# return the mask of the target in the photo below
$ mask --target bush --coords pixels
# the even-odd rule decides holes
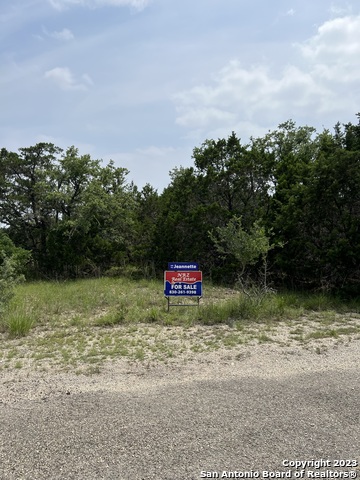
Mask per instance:
[[[18,267],[16,259],[13,257],[7,257],[3,254],[2,262],[0,265],[0,315],[3,313],[8,303],[13,295],[13,289],[23,278],[23,276],[17,274],[17,267]]]
[[[31,257],[31,253],[25,249],[15,246],[13,242],[5,232],[0,231],[0,264],[2,264],[5,258],[11,258],[12,264],[14,271],[18,276],[24,273],[30,261]]]

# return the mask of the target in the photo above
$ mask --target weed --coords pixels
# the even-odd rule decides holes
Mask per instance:
[[[289,334],[292,335],[302,335],[304,331],[304,330],[303,326],[297,326],[297,327],[289,331]]]
[[[321,312],[320,317],[320,323],[324,325],[331,325],[335,323],[336,319],[336,312],[331,310],[329,311],[327,311]]]
[[[98,365],[90,365],[86,370],[84,373],[86,375],[91,375],[100,374],[101,372],[100,366]]]
[[[44,359],[54,358],[55,354],[56,353],[45,351],[41,351],[43,352],[34,353],[33,356],[34,360],[39,361],[43,360]]]
[[[110,327],[115,325],[122,324],[125,322],[126,316],[126,309],[124,308],[119,308],[118,310],[114,310],[106,314],[95,319],[96,320],[92,323],[96,326],[101,327]]]
[[[145,356],[145,353],[143,348],[137,348],[134,354],[134,358],[141,361],[144,360]]]
[[[225,347],[233,347],[238,345],[244,343],[244,341],[240,335],[234,334],[227,334],[227,335],[223,337],[222,342]]]
[[[338,334],[336,330],[332,329],[325,329],[321,330],[317,330],[313,332],[308,333],[305,337],[305,340],[318,339],[326,338],[331,337],[335,338],[338,337]]]
[[[151,323],[160,323],[162,318],[161,314],[160,313],[159,308],[153,307],[151,307],[147,312],[146,314],[145,321]]]
[[[78,329],[83,329],[85,326],[85,322],[84,318],[80,315],[75,315],[75,316],[71,318],[69,323],[71,327],[72,326],[80,328]]]
[[[98,352],[99,353],[93,346],[87,353],[87,357],[94,357],[98,356]]]
[[[7,359],[10,360],[13,358],[15,358],[18,354],[18,352],[15,348],[10,350],[9,351],[7,354]]]
[[[258,342],[261,343],[273,342],[273,339],[266,335],[267,334],[261,333],[258,337]]]
[[[63,361],[66,363],[68,363],[72,357],[71,352],[65,349],[61,349],[60,352],[60,353],[62,356]]]
[[[360,332],[360,326],[354,325],[356,326],[341,327],[337,328],[337,333],[340,335],[352,335],[352,334]]]
[[[17,311],[9,314],[4,322],[9,335],[11,338],[22,337],[27,335],[35,323],[34,318],[29,314],[25,312]]]

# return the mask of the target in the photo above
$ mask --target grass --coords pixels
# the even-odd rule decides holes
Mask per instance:
[[[39,282],[27,283],[17,286],[15,294],[0,322],[0,368],[23,368],[24,364],[56,366],[60,368],[69,367],[96,373],[104,361],[111,361],[122,357],[134,361],[166,360],[183,354],[212,351],[222,348],[236,349],[245,344],[268,344],[275,341],[280,328],[285,325],[288,329],[289,340],[304,344],[315,340],[327,338],[336,340],[360,335],[360,300],[347,303],[324,294],[308,295],[285,292],[279,294],[248,296],[234,290],[208,285],[204,285],[204,296],[199,307],[184,308],[171,307],[169,313],[163,294],[163,285],[161,281],[130,280],[126,278],[101,278],[63,282]]]
[[[11,338],[22,337],[26,336],[34,325],[35,321],[34,316],[24,311],[15,310],[8,313],[3,321],[3,325]]]

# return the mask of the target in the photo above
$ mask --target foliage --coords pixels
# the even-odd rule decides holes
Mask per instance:
[[[266,236],[264,227],[260,226],[259,222],[255,222],[247,233],[242,226],[242,221],[241,217],[234,216],[225,227],[217,227],[215,233],[209,232],[210,237],[219,253],[234,256],[239,263],[240,268],[239,275],[242,277],[247,266],[255,264],[259,257],[265,258],[271,247],[269,242],[269,238]]]
[[[347,285],[359,285],[360,279],[359,261],[360,255],[359,245],[360,239],[359,223],[360,219],[360,199],[359,195],[360,177],[360,151],[359,146],[360,126],[346,125],[343,130],[337,125],[333,136],[327,130],[313,138],[314,130],[307,127],[295,128],[294,123],[287,123],[280,130],[269,135],[266,140],[274,156],[274,190],[269,215],[264,219],[268,226],[273,228],[275,238],[284,244],[283,251],[275,250],[273,257],[280,275],[293,285],[331,290],[340,289]]]
[[[11,258],[11,262],[15,272],[18,275],[22,275],[25,271],[28,264],[31,260],[31,252],[28,251],[16,246],[6,233],[0,231],[0,263],[2,263],[6,258],[9,259]]]
[[[1,260],[0,267],[0,315],[3,314],[4,310],[6,306],[9,302],[13,295],[13,291],[15,286],[21,281],[23,277],[17,274],[17,269],[18,265],[16,259],[13,257],[8,257],[4,256]]]
[[[170,183],[160,195],[148,183],[141,190],[126,181],[128,171],[110,162],[105,166],[88,155],[80,155],[75,146],[64,150],[50,143],[42,143],[14,152],[0,149],[0,223],[5,237],[0,235],[0,250],[13,257],[35,277],[56,279],[90,276],[127,274],[133,278],[154,278],[164,270],[168,261],[193,261],[199,263],[206,277],[218,282],[233,284],[246,267],[254,274],[258,265],[251,267],[258,259],[266,259],[265,269],[278,289],[282,286],[323,291],[336,291],[346,295],[358,295],[360,283],[360,124],[335,125],[333,134],[328,130],[318,133],[310,126],[299,126],[290,120],[260,138],[252,138],[244,145],[233,131],[228,138],[206,140],[193,150],[193,166],[175,168],[170,174]]]
[[[33,263],[33,273],[49,276],[75,276],[95,273],[127,259],[133,238],[133,213],[135,206],[133,188],[124,182],[128,170],[115,167],[112,162],[102,168],[98,160],[92,160],[89,155],[79,156],[78,151],[75,147],[71,147],[64,153],[60,148],[48,143],[41,143],[32,147],[19,149],[18,154],[1,149],[0,217],[9,235],[16,244],[32,252]]]

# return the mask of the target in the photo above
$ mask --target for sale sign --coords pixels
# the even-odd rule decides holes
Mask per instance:
[[[202,271],[164,271],[164,296],[193,296],[202,297]]]

